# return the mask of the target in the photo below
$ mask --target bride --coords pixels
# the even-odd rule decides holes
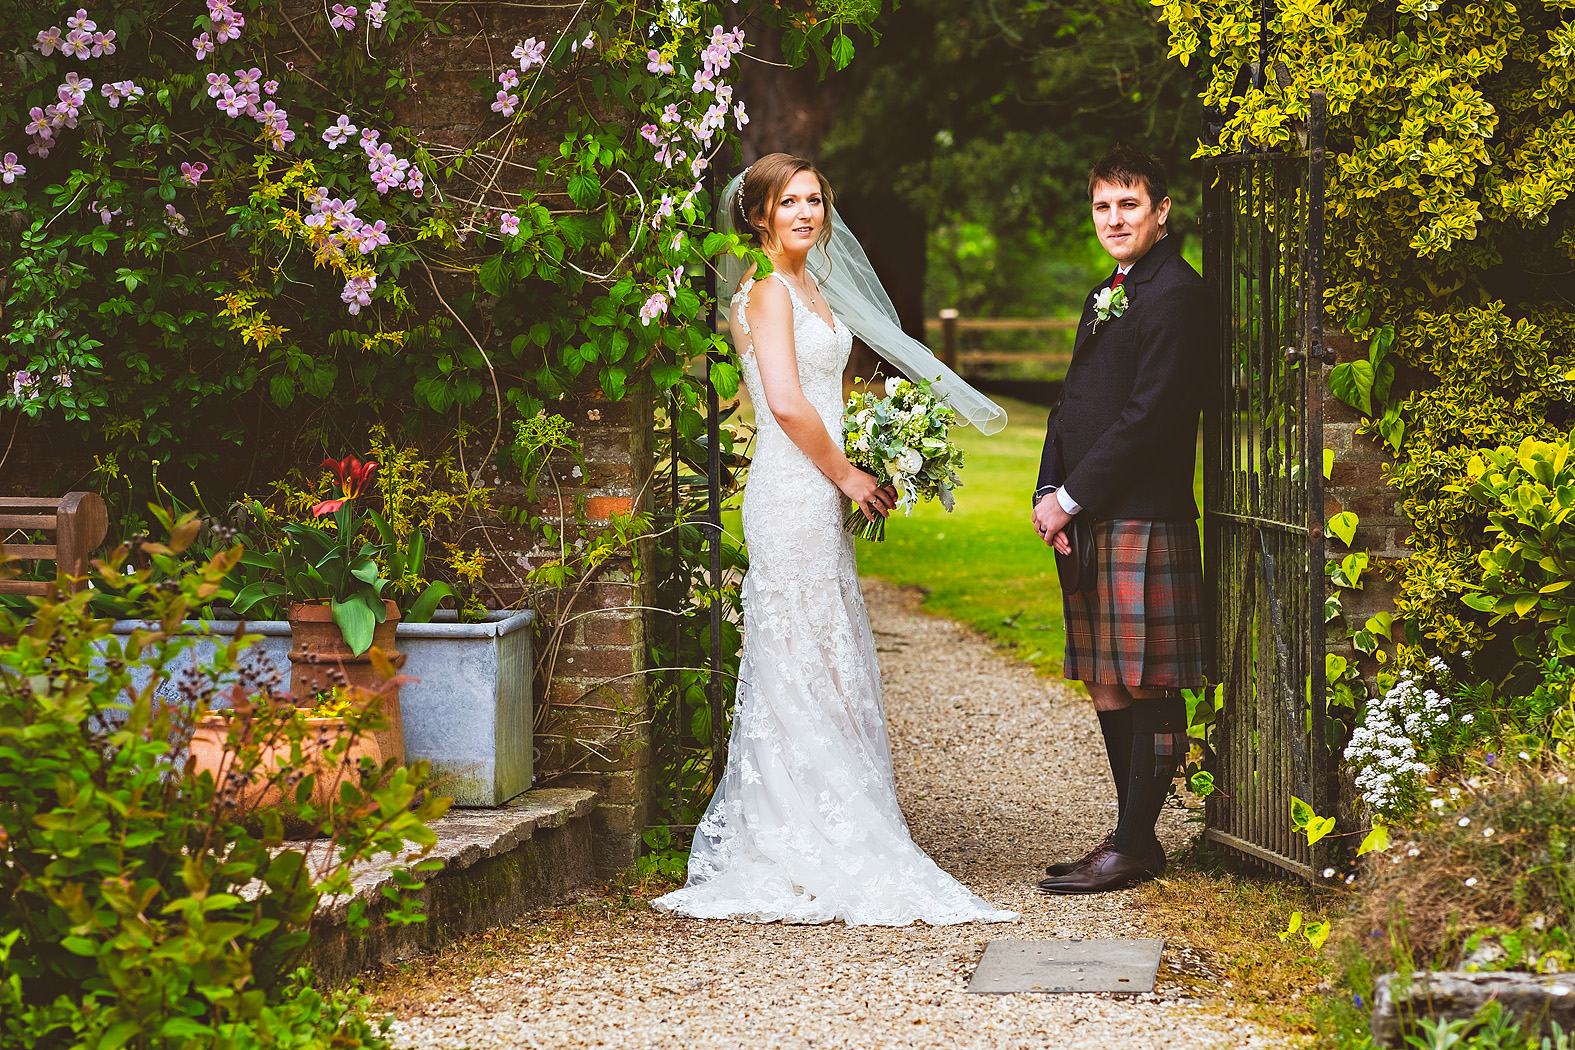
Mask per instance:
[[[744,228],[761,246],[774,267],[769,277],[723,272],[732,295],[730,322],[758,425],[757,447],[743,501],[743,528],[751,563],[743,584],[744,646],[727,767],[693,842],[686,886],[652,902],[659,910],[697,918],[903,926],[919,920],[935,925],[1016,920],[1016,913],[994,909],[938,867],[912,840],[898,804],[874,641],[858,583],[853,540],[843,529],[847,498],[871,517],[890,513],[896,493],[850,463],[841,448],[842,376],[855,332],[913,377],[930,377],[964,417],[992,433],[1004,424],[1004,414],[906,336],[856,241],[835,222],[830,186],[809,161],[779,153],[763,157],[727,186],[719,206],[720,229]]]

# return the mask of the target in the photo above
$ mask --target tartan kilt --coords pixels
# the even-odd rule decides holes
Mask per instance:
[[[1196,525],[1191,521],[1110,520],[1096,523],[1093,530],[1098,562],[1094,590],[1063,596],[1066,636],[1063,674],[1066,679],[1131,688],[1197,688],[1203,686],[1206,627],[1201,551]]]

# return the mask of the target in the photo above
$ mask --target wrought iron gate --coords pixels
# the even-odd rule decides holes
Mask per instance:
[[[1323,647],[1322,346],[1321,313],[1324,222],[1324,98],[1316,93],[1302,148],[1284,152],[1238,153],[1207,158],[1204,169],[1204,274],[1220,319],[1216,376],[1204,421],[1204,548],[1213,624],[1211,680],[1221,683],[1224,704],[1214,730],[1215,792],[1207,803],[1207,838],[1236,853],[1311,878],[1320,865],[1319,851],[1292,827],[1292,796],[1306,800],[1319,815],[1330,810]]]

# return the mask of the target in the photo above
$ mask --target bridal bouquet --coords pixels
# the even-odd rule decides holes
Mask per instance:
[[[964,451],[949,438],[949,430],[957,424],[957,413],[932,391],[927,379],[916,384],[900,377],[886,380],[884,399],[866,391],[854,391],[845,407],[843,421],[845,451],[851,462],[875,475],[881,484],[896,488],[899,506],[908,514],[919,499],[939,499],[948,512],[953,509],[952,489],[962,484],[956,472],[963,465]],[[845,522],[845,528],[862,539],[884,540],[885,518],[866,519],[860,507],[854,507]]]

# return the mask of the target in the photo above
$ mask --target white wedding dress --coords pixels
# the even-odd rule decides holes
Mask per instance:
[[[757,445],[743,501],[743,528],[751,565],[743,582],[744,644],[727,767],[693,842],[686,886],[652,902],[659,910],[697,918],[903,926],[919,920],[934,925],[1016,920],[1016,913],[996,909],[944,872],[913,842],[897,799],[874,640],[857,578],[854,541],[842,526],[846,506],[840,492],[779,427],[767,406],[744,312],[754,280],[748,280],[733,298],[731,322],[757,421]],[[783,280],[792,298],[795,347],[802,390],[836,440],[841,441],[842,377],[853,339],[845,325],[826,325]]]

